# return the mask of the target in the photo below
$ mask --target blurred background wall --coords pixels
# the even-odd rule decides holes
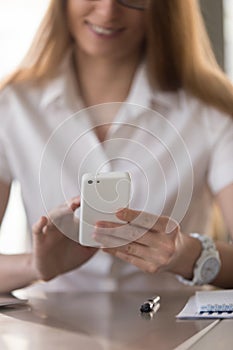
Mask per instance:
[[[224,68],[224,4],[222,0],[201,0],[200,2],[202,9],[202,13],[206,22],[207,29],[212,43],[215,54],[219,64]],[[227,0],[228,2],[233,0]]]

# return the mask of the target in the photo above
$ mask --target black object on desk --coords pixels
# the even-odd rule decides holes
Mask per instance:
[[[148,299],[141,305],[140,310],[143,313],[148,313],[157,311],[160,305],[160,296],[155,296],[155,297]]]

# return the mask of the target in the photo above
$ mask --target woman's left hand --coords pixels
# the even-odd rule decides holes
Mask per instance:
[[[169,270],[173,268],[182,246],[183,236],[180,231],[179,224],[168,217],[162,216],[157,216],[146,212],[142,212],[125,208],[116,213],[117,218],[127,223],[119,224],[104,221],[96,223],[94,238],[104,246],[103,250],[119,258],[136,266],[145,272],[155,273],[159,270]]]
[[[53,209],[48,215],[48,217],[43,216],[34,224],[32,229],[33,235],[33,251],[31,255],[31,264],[36,280],[48,281],[58,276],[59,275],[70,271],[81,266],[93,256],[97,252],[96,248],[82,246],[77,242],[69,237],[78,237],[79,222],[78,218],[75,217],[74,212],[80,205],[80,197],[75,197],[68,202]]]

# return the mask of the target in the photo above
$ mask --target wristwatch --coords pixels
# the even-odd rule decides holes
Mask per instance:
[[[194,267],[193,274],[193,280],[187,280],[181,276],[177,275],[178,280],[183,283],[190,286],[207,284],[214,280],[220,270],[221,264],[219,253],[216,248],[215,244],[211,238],[205,235],[202,235],[198,233],[190,233],[189,235],[194,238],[198,239],[202,245],[202,251],[200,256],[197,260]]]

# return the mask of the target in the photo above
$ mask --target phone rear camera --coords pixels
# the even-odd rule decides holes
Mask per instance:
[[[92,184],[94,182],[92,180],[88,180],[88,184]]]

